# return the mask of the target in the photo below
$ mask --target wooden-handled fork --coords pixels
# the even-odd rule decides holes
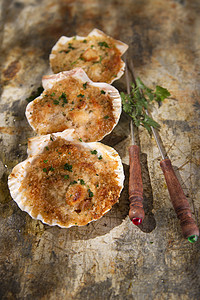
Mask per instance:
[[[188,239],[189,242],[193,243],[197,241],[199,234],[199,229],[196,224],[192,216],[190,206],[176,175],[173,169],[172,164],[169,158],[167,157],[160,141],[160,138],[156,129],[151,126],[152,131],[158,147],[160,151],[162,158],[160,165],[164,175],[168,189],[171,201],[178,218],[179,218],[182,231],[184,237]],[[138,146],[131,146],[130,151],[130,175],[129,184],[130,202],[133,197],[131,196],[134,195],[138,200],[130,203],[130,210],[129,214],[130,218],[135,215],[134,206],[136,210],[140,205],[141,207],[141,195],[142,189],[141,182],[140,178],[136,178],[140,172],[138,160],[138,154],[136,154],[138,150],[131,150],[136,148]],[[131,72],[134,84],[136,84],[134,74],[133,62],[131,60]],[[135,169],[135,175],[131,174]],[[147,109],[145,114],[149,115]],[[140,210],[138,208],[138,215]],[[141,94],[143,92],[140,90]],[[126,90],[130,93],[130,91]],[[134,188],[131,187],[134,186]],[[134,212],[134,214],[131,213]]]
[[[171,161],[166,155],[161,143],[159,141],[160,138],[158,134],[157,130],[152,127],[152,131],[157,144],[161,154],[162,160],[160,161],[160,165],[163,172],[168,189],[171,201],[178,218],[179,218],[182,231],[184,237],[188,239],[189,242],[193,243],[198,240],[199,233],[199,229],[195,223],[194,219],[193,219],[189,203],[185,195],[177,177],[173,169]],[[148,114],[148,111],[145,112]]]
[[[134,135],[134,125],[132,119],[130,124],[131,138],[131,145],[129,148],[129,200],[130,204],[129,215],[130,220],[132,221],[134,225],[138,225],[142,223],[143,220],[145,215],[143,205],[143,187],[141,171],[140,156],[140,149],[138,145],[136,145]],[[130,83],[128,73],[128,69],[126,65],[125,73],[126,77],[127,93],[130,94]]]

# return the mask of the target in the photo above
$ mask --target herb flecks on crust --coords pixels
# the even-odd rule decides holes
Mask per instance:
[[[36,218],[39,213],[42,217],[44,222],[51,224],[55,219],[62,226],[67,226],[70,224],[84,225],[92,220],[96,220],[112,207],[118,200],[121,188],[119,185],[115,171],[116,167],[116,162],[104,159],[104,154],[99,161],[100,156],[97,149],[91,150],[79,144],[74,144],[66,141],[61,138],[59,138],[54,141],[49,141],[48,150],[44,149],[42,153],[37,156],[27,169],[26,176],[23,180],[21,190],[26,198],[26,205],[32,208],[32,216]]]
[[[85,142],[97,141],[103,139],[101,138],[111,131],[115,123],[113,101],[110,95],[99,88],[92,85],[88,82],[83,83],[83,82],[75,78],[69,76],[69,77],[55,83],[52,88],[44,91],[42,95],[33,102],[30,120],[31,124],[38,134],[44,134],[60,132],[69,128],[75,129],[79,137]]]
[[[57,49],[52,50],[53,57],[50,60],[52,69],[54,73],[58,73],[62,71],[70,70],[76,67],[81,67],[87,74],[89,78],[95,82],[106,82],[110,83],[116,77],[122,66],[121,54],[115,44],[115,40],[110,37],[106,36],[91,36],[83,40],[73,39],[64,45],[58,45]]]

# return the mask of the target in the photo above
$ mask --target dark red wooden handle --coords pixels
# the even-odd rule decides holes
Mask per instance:
[[[199,230],[192,216],[192,215],[188,201],[178,180],[175,174],[170,160],[169,159],[165,159],[160,162],[160,165],[164,174],[167,185],[172,203],[174,208],[177,215],[180,220],[180,224],[182,229],[183,235],[186,238],[191,237],[189,236],[195,235],[199,236]]]
[[[140,151],[138,146],[137,145],[133,145],[129,147],[129,162],[130,166],[129,173],[129,198],[130,204],[129,217],[132,221],[135,217],[136,218],[143,220],[144,219],[143,198],[143,188],[141,172],[141,167],[140,163],[139,154]]]

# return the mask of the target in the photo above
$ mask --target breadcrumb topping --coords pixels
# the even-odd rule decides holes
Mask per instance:
[[[45,147],[42,153],[38,155],[28,167],[20,189],[26,199],[26,205],[32,209],[32,216],[36,218],[39,213],[47,224],[51,224],[56,220],[59,225],[67,227],[73,225],[84,225],[93,220],[98,219],[112,207],[118,200],[121,189],[119,185],[115,171],[118,167],[117,162],[109,159],[95,149],[90,150],[79,143],[75,144],[71,142],[67,142],[63,138],[58,138],[54,141],[50,140],[48,146]]]

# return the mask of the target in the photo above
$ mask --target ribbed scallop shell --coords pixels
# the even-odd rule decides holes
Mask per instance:
[[[84,60],[80,61],[79,59],[79,65],[77,66],[72,63],[70,67],[70,69],[62,66],[61,65],[63,61],[67,61],[69,59],[67,57],[61,60],[60,65],[60,66],[55,66],[55,60],[58,59],[60,52],[61,47],[65,47],[68,42],[73,43],[74,40],[80,41],[84,41],[88,38],[96,37],[103,38],[109,38],[115,46],[119,52],[120,57],[121,56],[125,53],[128,48],[128,45],[118,40],[112,38],[107,35],[103,32],[97,29],[93,29],[88,35],[84,37],[80,36],[70,37],[62,36],[57,42],[52,49],[50,56],[50,62],[51,68],[55,74],[56,73],[63,71],[72,69],[75,67],[79,67],[83,68],[86,73],[88,72],[87,64]],[[95,69],[93,74],[92,71],[89,76],[91,80],[101,82],[106,82],[111,84],[113,82],[118,79],[124,74],[125,64],[122,60],[121,58],[117,63],[119,66],[118,71],[116,75],[111,74],[109,78],[106,81],[104,74],[100,75],[100,79],[98,81],[96,78]],[[88,52],[87,44],[85,44],[86,49]],[[112,57],[110,59],[112,62]],[[97,52],[98,54],[98,50],[97,48]]]
[[[108,93],[112,100],[112,111],[114,118],[114,122],[112,127],[109,131],[101,132],[96,138],[88,134],[85,128],[85,122],[80,129],[87,138],[83,138],[80,134],[79,137],[83,139],[83,141],[97,141],[101,140],[105,136],[110,133],[117,124],[119,120],[121,112],[121,98],[118,90],[109,84],[105,83],[96,83],[91,81],[86,74],[81,68],[76,68],[70,71],[60,72],[61,73],[45,76],[44,76],[42,81],[44,89],[45,89],[43,93],[37,98],[33,101],[28,104],[26,110],[26,116],[28,121],[30,125],[37,133],[42,134],[54,133],[55,132],[62,131],[69,128],[73,128],[73,126],[67,127],[62,130],[56,130],[56,128],[50,132],[48,130],[48,126],[52,126],[54,119],[58,120],[58,119],[53,110],[53,114],[46,120],[44,122],[38,123],[33,120],[33,112],[34,104],[41,101],[45,96],[44,96],[47,91],[53,88],[54,84],[60,82],[68,77],[72,77],[79,80],[84,84],[86,82],[90,84],[90,85],[99,89],[99,91],[103,90],[106,92],[105,97]],[[73,119],[74,127],[79,126]],[[63,112],[63,107],[60,107],[60,114],[62,118],[61,109]],[[66,104],[66,115],[69,111]],[[97,124],[93,129],[98,128]],[[98,118],[94,120],[98,123]],[[88,114],[89,118],[92,114]],[[63,92],[68,92],[63,90]],[[45,120],[45,114],[44,117]]]
[[[46,221],[44,216],[44,212],[40,211],[36,216],[34,213],[34,209],[32,205],[30,207],[28,204],[28,200],[24,194],[25,189],[22,185],[23,181],[27,174],[27,169],[34,161],[39,155],[43,153],[49,144],[49,143],[53,143],[56,139],[61,138],[67,142],[69,141],[75,144],[79,144],[86,149],[90,151],[96,150],[98,154],[103,156],[104,160],[109,161],[113,161],[115,166],[114,171],[117,176],[116,179],[120,192],[116,195],[118,199],[123,186],[124,177],[123,168],[120,157],[114,149],[110,147],[106,146],[99,142],[89,143],[80,142],[74,133],[74,130],[66,130],[61,133],[56,133],[51,135],[47,135],[36,137],[30,139],[28,145],[28,158],[14,167],[8,179],[8,184],[10,191],[11,195],[14,200],[18,205],[20,209],[26,212],[34,219],[40,220],[42,222],[52,226],[57,225],[60,227],[67,228],[75,225],[82,226],[92,221],[90,220],[85,221],[79,220],[74,224],[74,220],[63,224],[61,220],[57,219],[50,218],[50,220]],[[98,219],[108,211],[103,211],[102,215],[92,220],[94,221]],[[63,208],[63,214],[67,213]]]

